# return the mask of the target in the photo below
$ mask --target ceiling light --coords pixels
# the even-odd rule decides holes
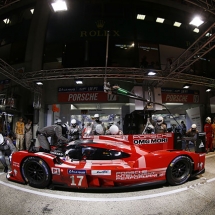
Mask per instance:
[[[166,103],[166,105],[183,105],[183,103]]]
[[[5,24],[9,24],[10,23],[10,19],[8,18],[7,18],[3,20]]]
[[[76,84],[83,84],[83,80],[81,79],[75,79]]]
[[[205,22],[199,18],[201,17],[196,17],[188,24],[193,25],[197,27],[198,27]]]
[[[35,83],[38,85],[43,85],[43,83],[39,81]]]
[[[211,33],[207,33],[205,36],[209,37],[213,35]]]
[[[158,17],[156,20],[156,22],[161,23],[163,23],[165,19],[161,18]]]
[[[178,27],[182,26],[181,25],[181,23],[179,22],[175,22],[173,25],[173,26]]]
[[[183,88],[186,89],[190,88],[191,85],[189,84],[184,84]]]
[[[32,9],[29,11],[33,14],[34,13],[34,9]]]
[[[211,90],[211,88],[207,88],[206,91],[206,92],[210,92]]]
[[[156,72],[151,71],[149,72],[148,73],[149,76],[153,76],[156,75]]]
[[[199,29],[197,28],[196,28],[192,31],[198,33],[199,33]]]
[[[137,19],[144,20],[146,16],[141,14],[137,14]]]
[[[55,12],[60,11],[66,11],[67,9],[67,5],[65,1],[63,0],[58,0],[53,3],[51,3],[52,7]]]

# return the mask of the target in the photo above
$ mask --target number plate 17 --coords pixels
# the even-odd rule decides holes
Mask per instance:
[[[86,187],[84,188],[88,187],[87,178],[86,180],[86,175],[75,175],[77,174],[73,175],[70,176],[71,182],[70,186],[75,187]]]

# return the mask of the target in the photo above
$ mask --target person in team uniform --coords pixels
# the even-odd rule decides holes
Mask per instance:
[[[69,129],[69,137],[70,141],[72,141],[80,139],[81,131],[80,127],[77,125],[77,121],[74,119],[71,120],[71,125]]]
[[[205,125],[204,126],[204,131],[206,134],[206,150],[207,154],[208,152],[212,152],[214,151],[212,142],[213,136],[212,128],[211,123],[211,118],[209,117],[207,117],[205,121],[206,121]]]
[[[92,133],[95,135],[100,135],[105,134],[106,129],[105,128],[104,124],[101,120],[100,122],[100,116],[99,114],[95,114],[94,117],[94,122],[92,124]]]
[[[165,124],[162,116],[158,116],[157,119],[156,123],[154,127],[155,132],[156,134],[165,133],[167,132],[167,128],[166,124]]]

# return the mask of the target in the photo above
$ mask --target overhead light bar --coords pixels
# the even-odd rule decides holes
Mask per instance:
[[[159,16],[156,20],[156,22],[161,23],[163,23],[165,19],[163,18],[159,18]]]
[[[153,76],[156,75],[156,72],[151,71],[149,72],[148,73],[149,76]]]
[[[182,23],[178,22],[174,22],[173,26],[178,27],[180,27]]]
[[[146,16],[147,15],[137,14],[137,19],[142,20],[144,20]]]
[[[35,83],[38,85],[43,85],[43,83],[39,81]]]
[[[186,84],[182,87],[185,89],[191,88],[190,87],[191,85],[190,84]]]
[[[205,22],[199,18],[201,17],[196,17],[188,24],[193,25],[197,27],[198,27]]]
[[[53,3],[51,3],[52,7],[55,12],[62,11],[67,11],[67,5],[65,1],[63,0],[57,0]]]
[[[83,80],[81,79],[75,79],[76,84],[83,84]]]

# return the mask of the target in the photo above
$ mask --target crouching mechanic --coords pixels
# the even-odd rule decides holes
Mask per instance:
[[[37,137],[40,144],[40,148],[39,151],[41,151],[49,153],[50,151],[50,144],[48,140],[48,137],[56,137],[57,141],[60,145],[64,143],[68,143],[69,142],[67,138],[63,137],[62,130],[62,128],[60,124],[53,124],[55,125],[48,126],[37,130]],[[51,153],[58,155],[59,150],[55,150]]]
[[[8,166],[6,161],[5,156],[8,156],[9,157],[9,161],[10,163],[10,158],[13,152],[17,151],[17,150],[12,141],[12,138],[13,136],[10,132],[9,135],[7,137],[3,137],[2,133],[1,135],[0,133],[0,160],[2,164],[4,167],[4,172],[7,173],[8,171]]]

